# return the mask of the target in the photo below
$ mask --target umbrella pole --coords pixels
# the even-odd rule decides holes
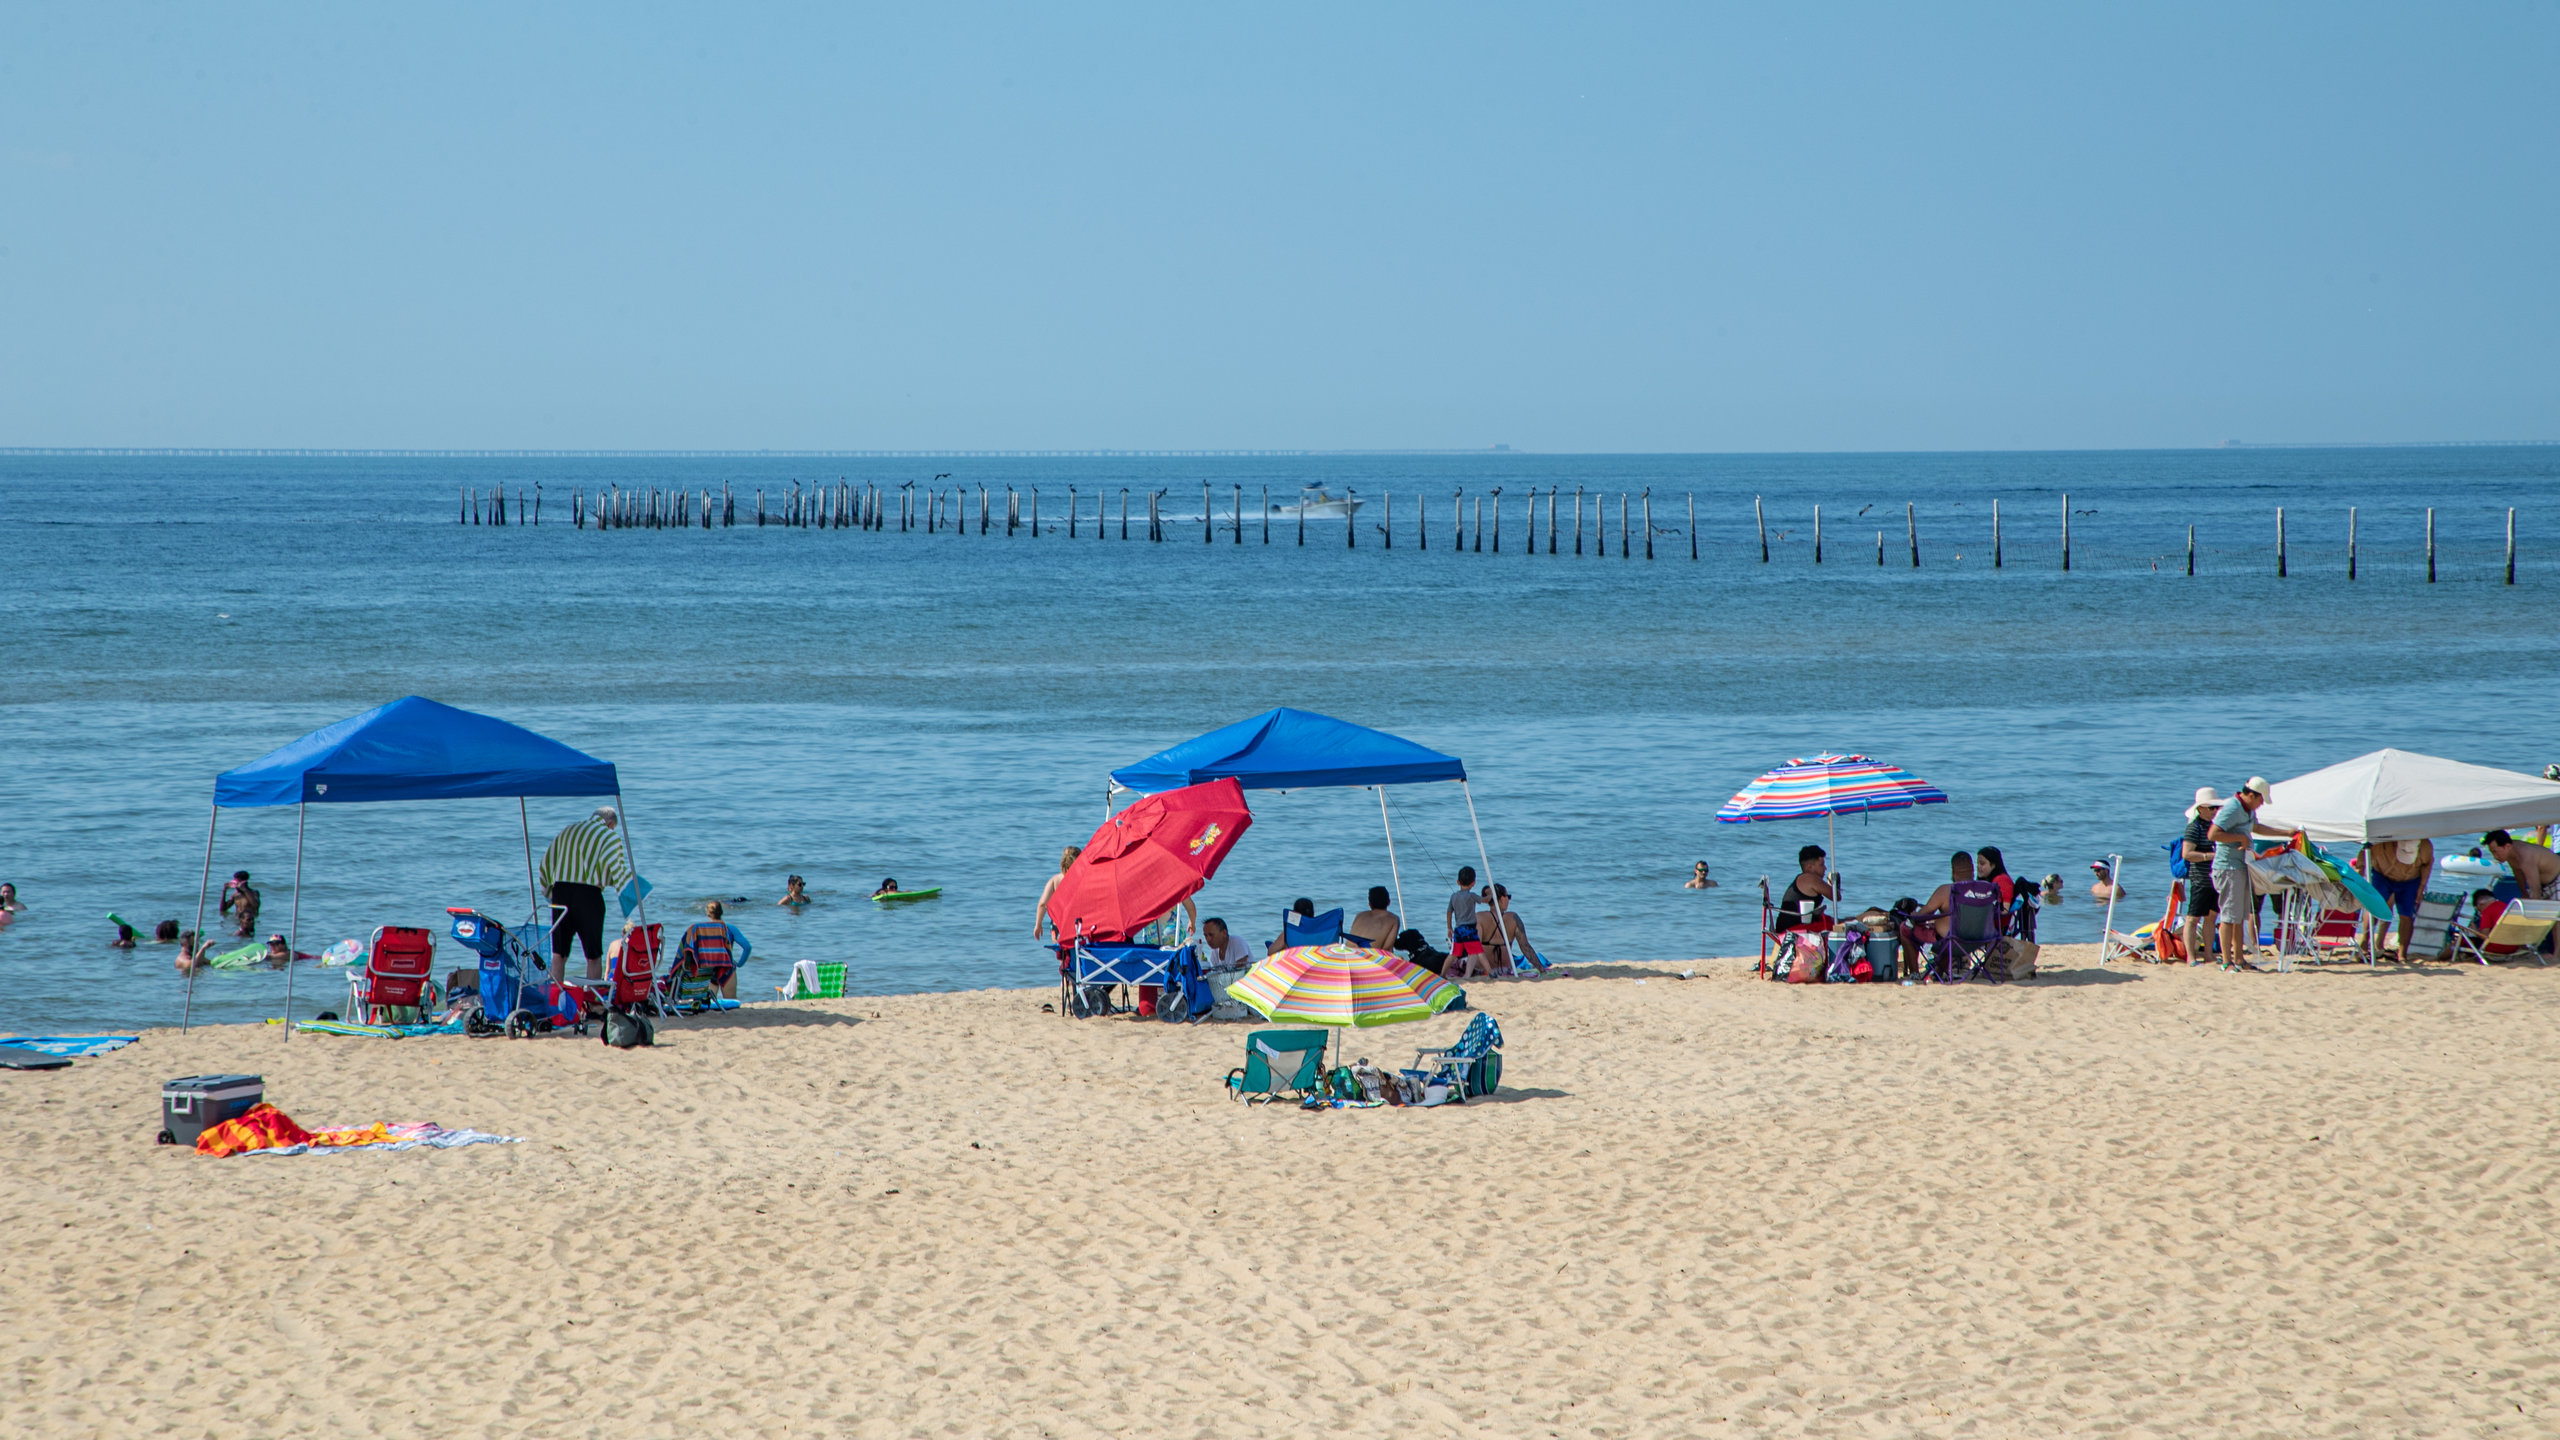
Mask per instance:
[[[202,918],[209,889],[210,869],[212,862],[215,832],[218,827],[219,801],[212,806],[209,819],[207,847],[196,918],[195,941],[196,951],[187,974],[187,985],[182,1010],[182,1034],[186,1033],[191,1020],[192,995],[197,971],[202,968],[206,934]]]
[[[1388,814],[1384,785],[1374,787],[1381,802],[1381,813],[1391,867],[1391,879],[1394,884],[1399,915],[1409,922],[1410,916],[1406,913],[1401,893],[1400,872],[1396,860],[1391,823]],[[1389,949],[1393,946],[1395,936],[1389,938]]]
[[[1495,881],[1481,835],[1481,829],[1472,800],[1471,787],[1461,778],[1462,793],[1465,797],[1470,816],[1470,822],[1478,848],[1485,886],[1490,890],[1494,889]],[[1499,940],[1504,944],[1508,955],[1507,911],[1500,907],[1498,890],[1494,908]],[[1514,975],[1519,973],[1516,958],[1511,962]],[[1490,978],[1489,959],[1486,976]],[[1479,944],[1483,940],[1479,932]]]
[[[291,1020],[294,989],[294,957],[298,950],[298,926],[300,891],[303,881],[304,836],[307,825],[307,801],[297,803],[297,837],[294,891],[288,935],[288,951],[286,961],[287,986],[285,1000],[286,1038],[288,1042],[293,1031]]]

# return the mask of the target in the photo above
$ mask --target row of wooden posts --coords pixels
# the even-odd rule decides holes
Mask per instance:
[[[753,491],[752,524],[797,528],[886,530],[894,503],[898,531],[967,532],[970,520],[967,487],[918,493],[914,481],[889,489],[842,483],[806,488],[794,484],[769,513],[763,489]],[[731,527],[739,522],[735,494],[725,484],[719,492],[600,487],[591,505],[583,488],[571,492],[572,524],[583,530],[591,519],[599,530]],[[463,490],[458,524],[540,524],[543,497],[537,484],[530,495],[518,488],[510,522],[506,490]],[[1684,533],[1654,527],[1648,487],[1633,495],[1617,492],[1620,558],[1633,558],[1632,532],[1641,525],[1644,558],[1655,559],[1655,535]],[[1039,491],[1003,488],[1003,531],[1040,536]],[[1173,528],[1160,509],[1166,488],[1143,493],[1145,539],[1162,543]],[[1560,553],[1562,490],[1547,490],[1547,554]],[[1592,492],[1594,554],[1607,554],[1608,495]],[[2281,579],[2290,572],[2286,507],[2276,507],[2276,574]],[[2438,576],[2435,509],[2425,509],[2425,577],[2432,584]],[[1451,522],[1457,549],[1468,549],[1467,497],[1462,490],[1452,496]],[[1571,493],[1573,554],[1585,554],[1584,486]],[[2072,568],[2072,509],[2068,493],[2061,495],[2060,566]],[[2347,579],[2358,574],[2358,507],[2349,506],[2346,533]],[[2515,584],[2516,511],[2506,510],[2504,584]],[[1905,504],[1909,567],[1923,566],[1915,503]],[[976,523],[980,535],[992,533],[994,491],[977,485]],[[1991,567],[2004,568],[2002,513],[1998,499],[1992,502]],[[1753,497],[1760,563],[1770,563],[1770,540],[1763,500]],[[1243,544],[1242,486],[1232,486],[1229,527],[1233,544]],[[1689,558],[1700,559],[1694,493],[1684,495]],[[1485,494],[1474,496],[1473,550],[1486,549]],[[1217,528],[1210,485],[1203,483],[1203,543],[1215,543]],[[1492,487],[1491,551],[1501,553],[1502,487]],[[1068,539],[1081,538],[1082,510],[1079,488],[1069,485]],[[1537,554],[1538,486],[1528,490],[1527,552]],[[1108,492],[1095,497],[1094,539],[1109,539]],[[1824,563],[1823,506],[1813,506],[1812,561]],[[1131,539],[1131,489],[1119,493],[1118,539]],[[1393,549],[1392,493],[1381,495],[1382,547]],[[1262,487],[1261,543],[1271,543],[1269,490]],[[2187,529],[2185,573],[2196,574],[2196,527]],[[1416,517],[1416,545],[1428,550],[1427,508]],[[1355,517],[1346,523],[1346,546],[1357,549],[1359,525]],[[1876,532],[1876,564],[1886,565],[1886,531]],[[1295,514],[1296,544],[1307,543],[1303,507]]]

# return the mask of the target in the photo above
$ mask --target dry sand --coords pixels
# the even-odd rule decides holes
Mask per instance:
[[[292,1039],[260,1026],[163,1033],[64,1073],[1,1074],[0,1435],[974,1436],[2297,1435],[2555,1434],[2554,1112],[2560,1093],[2560,970],[2452,968],[2259,976],[2093,965],[2084,949],[2029,986],[1946,989],[1768,986],[1726,961],[1683,983],[1659,967],[1585,966],[1576,978],[1476,987],[1509,1036],[1505,1092],[1468,1108],[1301,1113],[1223,1099],[1244,1027],[1062,1021],[1026,991],[771,1006],[671,1027],[660,1049],[623,1053],[586,1041]],[[308,1125],[422,1118],[528,1136],[522,1146],[219,1161],[151,1144],[161,1078],[226,1069],[264,1073],[271,1098]],[[1464,1017],[1359,1034],[1352,1051],[1400,1061]]]

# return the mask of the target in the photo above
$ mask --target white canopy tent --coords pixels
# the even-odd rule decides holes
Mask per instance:
[[[2560,782],[2509,771],[2387,748],[2275,784],[2257,819],[2261,825],[2299,830],[2321,843],[2366,844],[2473,834],[2495,829],[2516,830],[2560,821]]]

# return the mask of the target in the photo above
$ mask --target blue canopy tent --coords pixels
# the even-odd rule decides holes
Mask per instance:
[[[196,932],[201,941],[218,817],[223,808],[297,807],[297,833],[294,899],[288,949],[297,946],[304,829],[309,804],[518,797],[529,885],[537,915],[542,904],[531,855],[526,796],[613,796],[619,813],[623,809],[615,766],[511,723],[412,695],[327,726],[216,778]],[[189,1024],[195,971],[191,968],[182,1030]],[[630,852],[627,816],[619,826],[627,860]],[[294,979],[288,962],[286,1003],[289,1017]],[[645,897],[637,899],[645,925]]]
[[[1487,885],[1494,883],[1462,762],[1397,736],[1313,712],[1281,707],[1193,738],[1110,774],[1112,796],[1123,790],[1151,794],[1229,776],[1248,789],[1347,787],[1371,788],[1378,791],[1399,912],[1406,915],[1384,790],[1387,785],[1453,781],[1462,785]]]

